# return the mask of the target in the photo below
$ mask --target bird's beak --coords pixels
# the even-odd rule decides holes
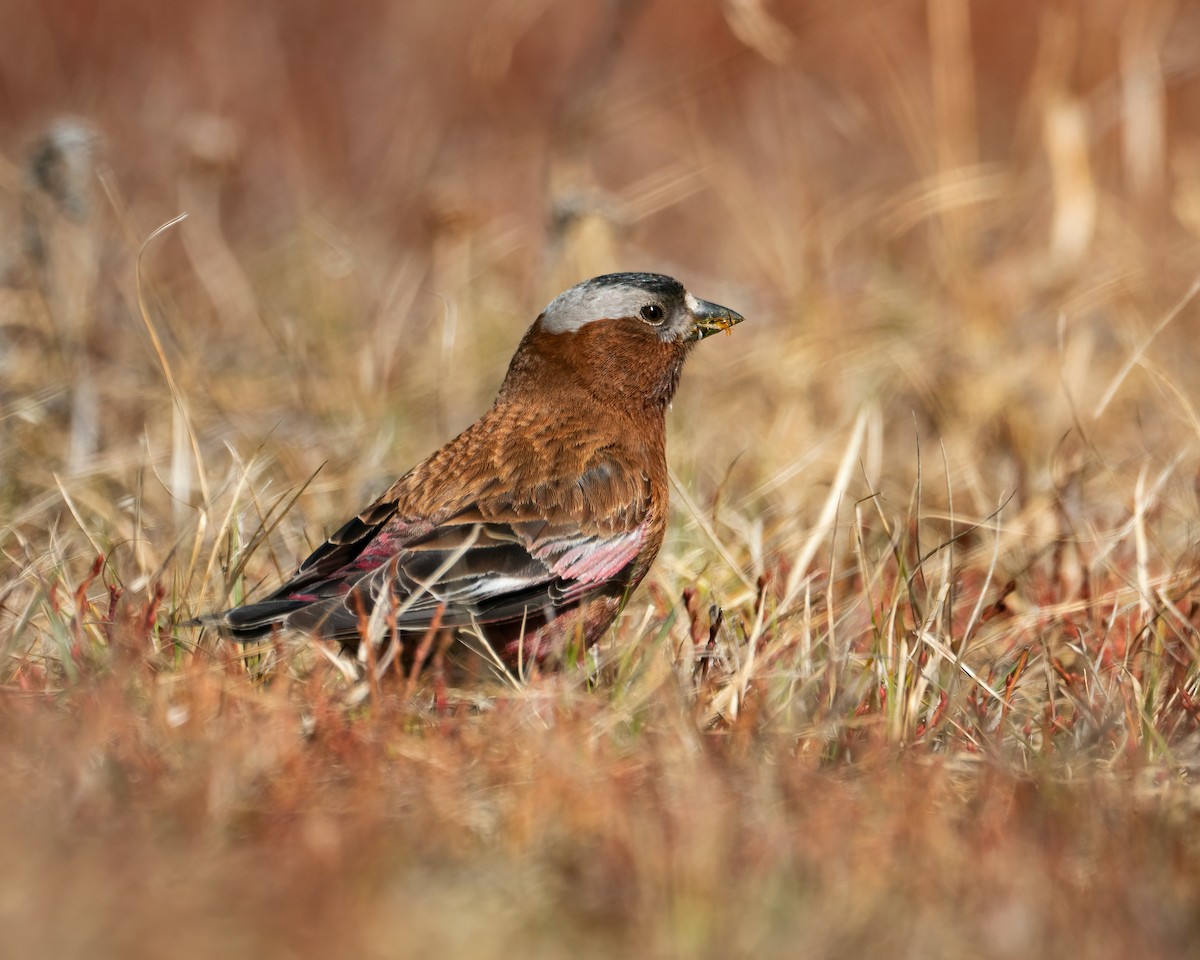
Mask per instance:
[[[729,332],[733,326],[743,321],[743,317],[730,309],[704,300],[695,299],[694,304],[689,304],[693,321],[692,331],[687,339],[691,341],[698,341],[718,332]]]

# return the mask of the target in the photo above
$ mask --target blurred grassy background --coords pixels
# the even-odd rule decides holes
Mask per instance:
[[[1200,200],[1200,5],[1186,1],[512,0],[395,3],[0,0],[0,709],[4,863],[0,923],[15,956],[387,956],[436,948],[454,955],[846,956],[891,952],[941,956],[1188,956],[1197,931],[1196,798],[1200,663],[1195,586]],[[441,678],[351,685],[300,640],[264,655],[271,681],[256,685],[237,652],[175,624],[278,581],[332,527],[487,407],[519,336],[553,294],[588,275],[623,269],[664,271],[749,318],[731,337],[707,341],[692,357],[668,426],[677,490],[672,531],[653,574],[602,649],[600,670],[448,690]]]

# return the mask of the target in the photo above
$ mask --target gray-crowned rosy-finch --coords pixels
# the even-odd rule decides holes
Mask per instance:
[[[588,646],[599,637],[646,574],[661,545],[667,524],[668,476],[665,454],[665,413],[675,391],[685,359],[696,342],[744,319],[729,309],[695,298],[670,276],[620,272],[579,283],[553,300],[528,330],[517,349],[493,406],[475,423],[405,475],[312,553],[289,580],[264,599],[203,619],[237,641],[260,637],[281,626],[352,644],[359,642],[364,618],[382,601],[393,606],[400,635],[418,639],[436,622],[445,630],[481,633],[506,660],[546,659],[574,640]]]

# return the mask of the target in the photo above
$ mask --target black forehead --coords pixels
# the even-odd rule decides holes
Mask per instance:
[[[686,291],[682,284],[673,278],[662,274],[633,272],[626,272],[603,275],[586,282],[585,286],[595,289],[600,289],[605,287],[634,286],[644,289],[649,293],[667,300],[682,298]]]

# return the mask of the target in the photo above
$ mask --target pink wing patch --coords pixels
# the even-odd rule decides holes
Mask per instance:
[[[551,572],[557,577],[566,580],[587,583],[599,583],[613,578],[638,555],[644,541],[645,524],[632,531],[605,539],[592,537],[565,544],[561,541],[552,541],[534,550],[534,555],[549,564]]]

